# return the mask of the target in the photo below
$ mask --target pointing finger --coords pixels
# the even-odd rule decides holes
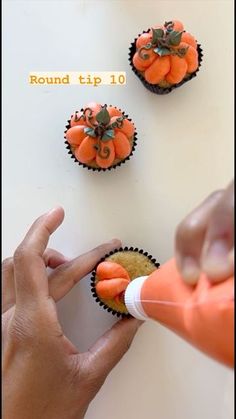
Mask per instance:
[[[52,297],[57,301],[63,297],[72,289],[74,285],[93,270],[96,265],[105,255],[121,246],[120,240],[115,239],[107,243],[103,244],[84,254],[76,258],[71,261],[64,264],[55,269],[50,275],[49,280],[49,292]]]

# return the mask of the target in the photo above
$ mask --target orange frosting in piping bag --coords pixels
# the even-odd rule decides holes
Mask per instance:
[[[172,259],[150,275],[149,277],[144,277],[141,281],[135,280],[130,283],[130,292],[128,285],[125,295],[125,300],[126,306],[129,311],[134,317],[143,318],[148,317],[156,320],[176,333],[202,351],[221,362],[229,366],[233,367],[234,359],[234,278],[232,277],[222,282],[215,284],[211,284],[207,277],[203,274],[201,275],[197,285],[194,287],[186,284],[181,277],[177,269],[176,264],[174,259]],[[135,281],[137,281],[137,286],[135,290]]]
[[[234,277],[229,278],[225,281],[213,285],[203,273],[195,287],[185,283],[178,272],[174,258],[148,276],[137,278],[131,281],[127,272],[122,266],[116,263],[105,261],[98,265],[96,273],[98,280],[96,284],[96,290],[99,297],[105,299],[112,299],[116,302],[123,300],[130,314],[137,318],[144,320],[148,318],[156,320],[176,333],[190,343],[213,358],[233,368],[234,359]]]

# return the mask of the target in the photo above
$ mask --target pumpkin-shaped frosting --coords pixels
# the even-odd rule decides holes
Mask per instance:
[[[140,35],[136,41],[136,51],[132,60],[134,66],[143,76],[148,83],[154,85],[159,85],[163,88],[171,85],[180,83],[186,76],[196,71],[199,66],[199,60],[197,48],[197,43],[194,37],[189,33],[185,31],[182,23],[174,19],[173,21],[167,22],[162,26],[156,26],[149,31]]]
[[[128,273],[124,267],[117,263],[108,261],[104,261],[99,264],[96,270],[97,282],[95,287],[98,297],[102,299],[111,299],[118,303],[122,301],[124,293],[130,281],[130,278]]]
[[[70,122],[70,127],[66,132],[65,137],[75,158],[80,162],[90,167],[106,169],[114,165],[127,158],[131,153],[134,140],[135,128],[133,123],[119,110],[112,106],[102,105],[95,103],[89,103],[84,109],[79,112],[75,112],[72,116]]]

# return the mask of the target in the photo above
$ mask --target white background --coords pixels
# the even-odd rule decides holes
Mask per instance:
[[[66,216],[64,223],[51,239],[50,245],[72,257],[114,237],[122,238],[124,244],[141,247],[153,254],[162,263],[172,256],[175,227],[185,215],[213,190],[225,186],[233,176],[233,6],[232,0],[218,1],[130,1],[58,1],[10,0],[4,2],[3,39],[4,43],[3,176],[3,257],[11,255],[31,223],[39,215],[59,203],[65,208]],[[157,324],[148,321],[140,330],[129,352],[110,375],[102,389],[88,410],[86,419],[200,419],[229,419],[232,415],[233,373],[198,352],[173,334]],[[127,58],[129,44],[139,32],[153,25],[174,18],[180,19],[202,44],[205,58],[198,77],[167,96],[158,96],[148,92],[130,70]],[[98,174],[89,172],[76,165],[67,155],[63,140],[64,125],[71,112],[80,108],[89,101],[113,104],[125,110],[135,122],[138,132],[138,147],[131,161],[114,171]],[[88,281],[84,280],[58,305],[60,318],[67,336],[83,351],[113,323],[114,319],[98,307],[91,297]],[[125,87],[104,86],[95,88],[86,86],[30,86],[27,81],[29,71],[127,71],[127,83]]]

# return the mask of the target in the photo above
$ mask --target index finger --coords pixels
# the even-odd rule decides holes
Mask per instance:
[[[64,219],[64,211],[60,206],[39,217],[30,228],[22,242],[15,251],[14,258],[15,277],[16,295],[16,303],[25,303],[48,295],[48,283],[43,254],[47,246],[51,234],[57,229]]]
[[[205,236],[212,212],[214,208],[219,201],[224,191],[219,190],[210,195],[180,223],[177,229],[175,240],[175,249],[177,265],[184,280],[191,284],[195,284],[200,276],[201,264],[200,260]]]
[[[64,297],[77,283],[89,273],[93,270],[96,265],[105,255],[118,248],[121,247],[121,243],[119,239],[114,239],[109,242],[103,244],[84,254],[79,256],[71,261],[63,264],[59,266],[53,271],[49,277],[49,293],[55,301],[57,301]]]

